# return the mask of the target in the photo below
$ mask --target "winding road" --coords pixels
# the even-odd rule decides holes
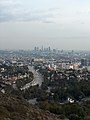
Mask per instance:
[[[30,72],[31,71],[33,73],[34,77],[33,81],[29,83],[28,83],[22,88],[20,89],[23,90],[28,89],[30,86],[34,86],[38,84],[39,86],[40,87],[43,81],[43,79],[41,75],[36,71],[35,70],[33,67],[34,66],[28,66]]]

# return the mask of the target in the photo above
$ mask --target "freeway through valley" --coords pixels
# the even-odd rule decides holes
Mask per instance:
[[[31,81],[31,82],[26,84],[25,86],[20,89],[23,90],[27,89],[31,86],[39,85],[39,87],[40,87],[43,81],[43,79],[41,75],[39,75],[41,74],[37,72],[33,67],[34,66],[28,66],[30,72],[31,71],[33,73],[34,77],[33,81]]]

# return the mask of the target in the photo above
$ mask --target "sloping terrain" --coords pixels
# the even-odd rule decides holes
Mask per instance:
[[[48,112],[44,112],[44,111],[34,106],[29,104],[23,100],[22,100],[19,98],[13,97],[10,95],[8,95],[0,93],[0,120],[59,120],[61,119],[56,117],[58,116],[55,116],[55,115]]]

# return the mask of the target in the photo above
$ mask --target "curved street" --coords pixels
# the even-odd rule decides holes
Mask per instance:
[[[33,67],[34,66],[28,66],[30,72],[31,71],[33,73],[34,77],[33,81],[29,83],[28,83],[22,88],[20,89],[23,90],[24,90],[30,87],[31,86],[37,85],[38,83],[39,87],[40,87],[43,81],[43,79],[41,75],[36,71],[35,70]]]

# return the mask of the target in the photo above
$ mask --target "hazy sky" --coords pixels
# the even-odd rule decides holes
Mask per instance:
[[[31,49],[35,46],[39,46],[41,47],[42,45],[46,47],[50,46],[53,48],[63,49],[90,50],[90,0],[0,0],[0,49]]]

